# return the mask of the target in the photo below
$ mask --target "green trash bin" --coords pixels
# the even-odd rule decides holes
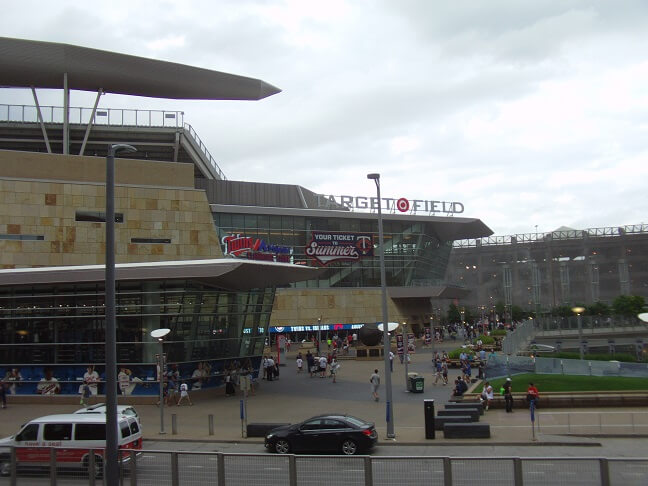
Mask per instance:
[[[417,373],[411,373],[408,373],[407,388],[408,391],[414,393],[423,393],[424,389],[424,378]]]

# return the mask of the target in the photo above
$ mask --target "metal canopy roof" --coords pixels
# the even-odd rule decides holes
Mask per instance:
[[[63,89],[63,75],[67,72],[69,89],[98,92],[99,88],[108,93],[175,99],[230,100],[258,100],[282,91],[262,80],[169,62],[65,44],[0,37],[0,86]]]
[[[199,280],[211,285],[228,290],[243,290],[278,286],[288,284],[292,282],[316,278],[322,269],[311,267],[281,263],[226,258],[222,259],[116,264],[116,281],[125,281],[186,279]],[[105,265],[89,265],[86,266],[49,267],[0,270],[0,286],[12,286],[45,284],[101,282],[105,280]]]

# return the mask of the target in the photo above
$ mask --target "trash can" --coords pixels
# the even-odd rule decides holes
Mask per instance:
[[[424,377],[419,375],[418,373],[408,373],[407,388],[408,391],[414,393],[423,393],[424,389]]]

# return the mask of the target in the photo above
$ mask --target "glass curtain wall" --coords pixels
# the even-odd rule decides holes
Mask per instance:
[[[189,376],[198,363],[210,360],[234,360],[239,366],[248,359],[262,355],[274,297],[274,289],[231,292],[216,289],[194,281],[159,281],[131,283],[118,282],[116,295],[117,333],[117,360],[119,368],[139,368],[140,379],[144,381],[154,379],[154,366],[139,366],[154,364],[160,344],[149,335],[153,329],[168,328],[172,331],[163,343],[168,364],[173,363],[184,371],[184,376]],[[0,289],[0,321],[3,331],[0,336],[0,379],[13,368],[21,369],[36,379],[48,368],[58,368],[58,380],[79,380],[87,367],[103,368],[105,361],[105,309],[103,284],[47,285],[28,287],[5,287]]]
[[[374,247],[378,244],[377,221],[342,218],[321,218],[297,216],[279,216],[215,213],[214,219],[221,241],[225,236],[238,235],[265,240],[266,244],[285,246],[292,249],[292,262],[298,264],[317,266],[305,253],[305,247],[311,240],[313,231],[328,232],[373,233]],[[436,238],[430,224],[419,222],[384,221],[385,253],[387,286],[435,285],[443,281],[453,242],[443,242]],[[321,277],[316,280],[294,283],[293,287],[380,287],[379,258],[377,254],[373,257],[368,257],[355,262],[346,261],[330,263]]]

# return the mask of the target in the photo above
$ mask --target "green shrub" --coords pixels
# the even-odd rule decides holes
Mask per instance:
[[[491,336],[506,336],[507,332],[506,330],[502,329],[497,329],[490,332]]]
[[[491,336],[481,335],[480,335],[473,341],[473,345],[477,340],[481,340],[483,344],[484,345],[488,345],[495,344],[495,338]]]

